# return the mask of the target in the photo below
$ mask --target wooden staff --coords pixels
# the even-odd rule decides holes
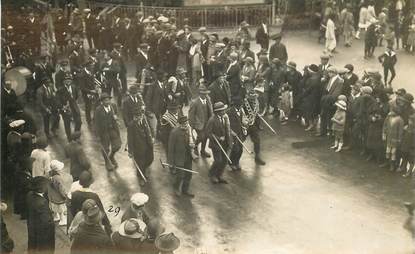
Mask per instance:
[[[142,171],[136,162],[134,158],[135,157],[132,157],[134,164],[137,170],[140,174],[142,178],[144,181],[145,182],[147,183],[147,180]]]
[[[231,165],[232,163],[232,162],[224,149],[221,145],[217,138],[213,133],[212,136],[219,147],[226,158]]]
[[[253,152],[249,150],[239,137],[236,135],[235,136],[238,141],[249,154],[253,154]]]
[[[264,118],[258,114],[257,115],[263,122],[271,131],[272,132],[276,135],[277,135],[276,131],[274,130]]]
[[[194,174],[198,174],[200,173],[189,169],[187,169],[182,167],[174,166],[170,164],[166,163],[163,163],[161,159],[160,158],[160,162],[163,168],[168,167],[174,168],[184,171],[189,172]]]

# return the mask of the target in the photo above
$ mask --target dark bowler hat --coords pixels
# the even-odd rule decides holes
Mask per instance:
[[[308,66],[308,70],[313,73],[319,72],[319,67],[317,65],[313,64],[312,64]]]
[[[139,89],[138,85],[132,84],[134,85],[129,86],[128,91],[130,94],[135,94],[139,93]]]
[[[37,192],[41,192],[45,186],[46,185],[47,185],[49,181],[46,177],[40,176],[35,176],[31,181],[31,188],[32,190]]]
[[[172,252],[177,249],[180,245],[180,240],[172,233],[168,233],[170,234],[163,234],[156,238],[155,243],[156,248],[160,251],[165,252]]]
[[[210,89],[209,91],[204,84],[200,84],[198,89],[200,94],[208,94],[210,93]]]
[[[290,60],[287,64],[287,68],[288,67],[295,69],[296,69],[297,65],[295,62],[291,61]]]
[[[227,109],[227,105],[226,105],[222,102],[216,102],[213,107],[214,112],[222,111]]]
[[[178,120],[178,123],[181,124],[188,122],[188,117],[186,116],[180,116]]]
[[[109,99],[107,98],[111,99],[112,97],[107,93],[103,92],[101,95],[100,99],[101,101],[105,99]]]

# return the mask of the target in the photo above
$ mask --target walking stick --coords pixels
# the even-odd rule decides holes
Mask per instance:
[[[134,158],[135,157],[132,157],[134,164],[137,170],[140,174],[141,176],[145,183],[146,181],[147,183],[147,180],[140,168],[136,162]]]
[[[257,115],[263,122],[271,131],[272,132],[276,135],[277,135],[276,131],[274,130],[264,118],[258,114]]]
[[[249,150],[239,137],[236,135],[235,136],[238,141],[249,154],[253,154],[253,152]]]
[[[230,164],[232,164],[232,162],[226,152],[221,145],[217,138],[213,133],[212,136],[219,147]]]
[[[160,158],[160,162],[163,168],[168,167],[176,168],[177,169],[188,172],[195,174],[199,174],[200,173],[189,169],[188,169],[176,166],[170,165],[172,164],[165,163],[164,164]]]
[[[107,162],[109,163],[109,166],[107,168],[107,170],[113,170],[115,167],[112,163],[107,153],[101,143],[100,146],[100,147],[104,155],[106,162]],[[106,164],[107,166],[108,164],[106,163]]]

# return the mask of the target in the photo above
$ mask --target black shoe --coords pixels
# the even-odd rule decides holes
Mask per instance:
[[[210,158],[211,156],[209,153],[204,150],[201,151],[201,156],[204,158]]]
[[[199,152],[197,148],[194,149],[194,154],[198,156],[199,156]]]
[[[261,165],[265,165],[266,164],[258,155],[255,159],[256,164]]]
[[[218,178],[217,178],[213,176],[212,177],[211,175],[210,180],[213,184],[218,184],[219,182]]]
[[[182,194],[186,197],[190,198],[194,198],[196,196],[194,194],[187,192],[183,192]]]
[[[223,184],[228,184],[228,182],[226,180],[222,178],[218,178],[218,183]]]

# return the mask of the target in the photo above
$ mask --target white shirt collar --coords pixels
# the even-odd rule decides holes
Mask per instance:
[[[203,99],[200,97],[199,97],[202,103],[205,104],[207,103],[207,99],[205,99],[207,98]]]

